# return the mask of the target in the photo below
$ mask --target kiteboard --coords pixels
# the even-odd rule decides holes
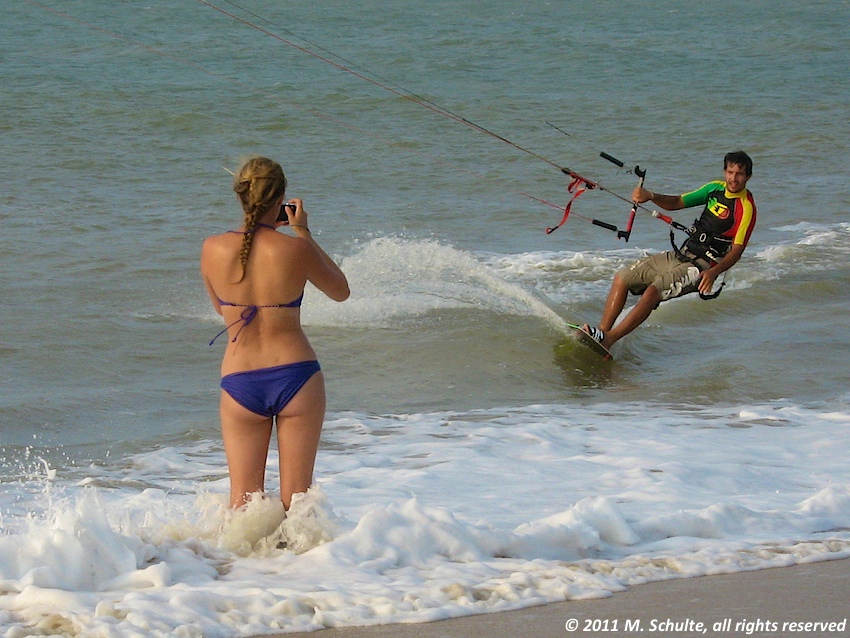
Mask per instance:
[[[583,330],[581,325],[574,324],[575,318],[566,316],[562,307],[541,293],[533,289],[527,291],[558,317],[560,326],[566,327],[566,334],[554,347],[556,359],[572,364],[579,363],[582,368],[600,369],[599,363],[613,361],[613,356],[608,350]],[[610,366],[601,366],[606,369]]]
[[[592,350],[604,360],[609,360],[613,361],[613,357],[609,350],[600,343],[594,339],[586,332],[578,326],[569,326],[573,331],[578,342]]]
[[[564,349],[571,345],[569,342],[580,344],[584,348],[592,352],[601,359],[605,361],[613,361],[613,356],[608,349],[594,339],[578,325],[570,324],[566,324],[572,333],[571,338],[568,342],[563,342],[555,347],[559,354],[565,354]]]

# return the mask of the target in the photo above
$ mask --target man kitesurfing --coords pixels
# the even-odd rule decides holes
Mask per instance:
[[[649,201],[666,210],[671,211],[703,205],[703,213],[687,231],[689,236],[680,249],[673,243],[673,250],[648,256],[617,272],[614,277],[598,327],[584,325],[583,330],[606,349],[643,323],[661,302],[695,292],[705,299],[716,297],[720,291],[711,294],[716,278],[736,264],[744,252],[756,222],[756,207],[752,194],[745,188],[752,174],[752,159],[743,151],[734,151],[724,156],[724,180],[713,181],[694,191],[681,195],[656,194],[639,184],[634,190],[632,198],[636,205]],[[619,323],[615,324],[625,305],[629,293],[640,296],[638,302]],[[653,214],[678,228],[684,228],[663,214]]]

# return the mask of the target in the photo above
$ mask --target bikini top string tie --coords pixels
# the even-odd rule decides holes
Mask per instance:
[[[240,318],[228,325],[208,343],[211,347],[217,339],[228,331],[233,326],[240,322],[243,323],[231,341],[231,342],[235,342],[241,332],[255,317],[259,309],[258,305],[247,305],[240,314]]]

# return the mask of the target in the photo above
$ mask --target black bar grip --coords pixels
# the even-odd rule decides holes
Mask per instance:
[[[625,166],[623,162],[604,152],[600,152],[600,156],[605,159],[622,168]]]
[[[605,228],[612,231],[617,232],[618,228],[614,225],[607,223],[601,221],[596,219],[592,219],[592,224]]]

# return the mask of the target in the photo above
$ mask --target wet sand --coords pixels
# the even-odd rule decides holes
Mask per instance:
[[[551,638],[603,636],[630,637],[660,635],[677,637],[702,636],[731,638],[741,636],[804,636],[809,637],[850,636],[850,558],[732,574],[670,580],[644,584],[603,599],[555,603],[513,611],[484,614],[428,623],[381,625],[366,627],[331,628],[310,633],[278,634],[287,638],[493,638]]]

